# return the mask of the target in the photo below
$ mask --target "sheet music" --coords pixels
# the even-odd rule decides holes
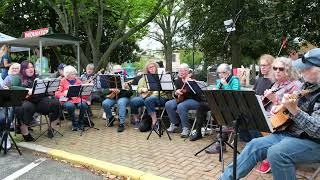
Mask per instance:
[[[266,111],[262,102],[262,100],[261,96],[257,95],[256,96],[260,106],[260,108],[262,111],[264,115],[265,121],[267,122],[270,132],[274,133],[273,132],[275,131],[272,127],[270,119],[271,115],[270,113]]]
[[[50,79],[49,84],[48,90],[47,91],[48,93],[52,92],[56,92],[58,90],[60,83],[61,80],[57,78],[55,79]]]
[[[83,84],[81,85],[82,87],[82,91],[81,95],[84,96],[90,96],[93,90],[94,86],[93,84]]]
[[[172,80],[171,74],[162,74],[162,77],[161,75],[160,73],[159,78],[161,77],[160,83],[161,85],[161,89],[165,91],[173,91],[174,89],[173,83]]]
[[[34,82],[33,87],[33,91],[32,95],[36,95],[43,94],[46,92],[46,86],[48,82],[49,81],[38,79],[37,78]]]
[[[37,79],[34,81],[33,90],[33,95],[45,94],[47,89],[47,93],[54,92],[58,90],[60,84],[60,80],[56,78],[57,79]],[[48,90],[47,88],[48,86]]]
[[[208,86],[206,82],[202,81],[196,81],[197,85],[202,89],[200,90],[208,90],[207,86],[208,88]]]

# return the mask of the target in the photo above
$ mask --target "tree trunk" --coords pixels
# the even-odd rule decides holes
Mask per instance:
[[[242,14],[238,14],[240,9],[241,2],[240,1],[242,0],[232,0],[233,17],[236,19],[234,19],[236,29],[237,30],[233,32],[231,38],[231,44],[232,62],[233,68],[237,68],[241,66],[241,56],[242,58],[241,47],[239,41],[240,34],[241,28],[240,15]],[[236,21],[237,19],[237,22],[235,22]],[[236,17],[237,16],[239,17]]]

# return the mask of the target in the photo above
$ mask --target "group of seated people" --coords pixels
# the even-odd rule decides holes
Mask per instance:
[[[77,78],[77,70],[72,66],[61,65],[59,75],[61,79],[59,88],[52,96],[32,95],[32,89],[33,83],[37,77],[33,63],[29,61],[24,61],[20,64],[14,63],[10,66],[9,74],[4,80],[0,88],[19,89],[28,89],[28,95],[20,107],[16,107],[11,113],[15,113],[18,121],[19,127],[25,141],[34,141],[28,129],[35,112],[49,116],[53,128],[63,109],[67,111],[72,122],[72,130],[76,131],[82,128],[86,111],[90,108],[92,99],[99,99],[102,103],[102,107],[107,117],[106,126],[113,126],[115,119],[111,109],[117,103],[119,118],[118,132],[124,132],[127,109],[127,105],[131,108],[132,120],[135,127],[139,127],[141,112],[141,107],[145,106],[145,111],[151,118],[151,125],[153,130],[157,125],[157,107],[165,108],[169,118],[170,126],[167,131],[171,133],[181,132],[181,137],[185,138],[190,135],[191,125],[188,114],[188,110],[197,110],[197,119],[195,130],[191,135],[190,140],[194,141],[202,138],[201,129],[205,123],[207,112],[211,110],[205,97],[201,94],[194,92],[189,83],[196,80],[190,76],[188,64],[180,64],[178,74],[178,78],[174,79],[175,90],[173,94],[163,91],[150,91],[145,77],[140,79],[137,86],[137,96],[133,97],[133,90],[129,81],[124,84],[124,89],[112,88],[102,89],[98,76],[94,75],[94,64],[87,65],[85,74]],[[278,106],[283,105],[289,110],[294,123],[282,131],[262,137],[261,133],[254,130],[240,130],[240,137],[245,141],[250,142],[244,149],[238,159],[237,170],[237,178],[243,177],[250,172],[257,162],[265,160],[267,168],[260,166],[259,172],[270,171],[270,165],[276,179],[294,179],[293,175],[295,171],[294,164],[298,162],[311,161],[319,161],[320,146],[319,141],[320,136],[319,105],[319,91],[317,90],[298,100],[290,98],[290,94],[301,89],[319,85],[320,75],[320,49],[316,48],[307,53],[302,59],[295,60],[285,57],[275,58],[270,55],[262,55],[259,60],[260,71],[261,75],[255,82],[253,90],[265,100],[265,110],[274,115]],[[229,65],[223,63],[218,66],[217,71],[218,78],[215,89],[232,90],[241,90],[239,78],[233,75]],[[80,85],[84,83],[93,83],[95,89],[90,97],[78,97],[66,98],[70,85]],[[158,74],[158,63],[148,62],[144,69],[144,74]],[[218,153],[221,145],[217,142],[207,149],[206,153]],[[232,163],[220,178],[227,179],[232,179]],[[75,109],[80,109],[79,118],[75,114]],[[48,131],[48,136],[53,137],[53,131]],[[299,79],[298,69],[304,80]],[[0,111],[0,121],[4,114]],[[115,68],[113,73],[120,73]]]

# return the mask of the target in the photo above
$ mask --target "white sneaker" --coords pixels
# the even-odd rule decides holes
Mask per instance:
[[[183,127],[182,130],[182,132],[180,136],[182,137],[180,138],[185,138],[189,136],[190,132],[190,129],[186,127]]]
[[[166,130],[170,133],[173,133],[177,128],[178,130],[178,126],[176,126],[176,125],[171,123],[169,128]]]
[[[106,114],[107,113],[103,112],[102,119],[106,119],[105,120],[107,119]]]

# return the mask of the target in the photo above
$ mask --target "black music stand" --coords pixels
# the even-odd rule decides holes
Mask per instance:
[[[42,95],[49,96],[53,94],[58,90],[60,83],[61,80],[57,78],[53,79],[36,79],[34,82],[32,90],[32,95],[30,96],[38,95]],[[53,128],[52,128],[50,120],[49,121],[46,119],[48,125],[48,129],[40,134],[34,141],[35,141],[45,134],[47,132],[51,131],[51,135],[55,133],[61,135],[59,136],[63,136],[64,135],[57,130]]]
[[[160,91],[173,91],[174,89],[172,78],[171,74],[145,74],[144,77],[146,81],[148,89],[148,91],[158,91],[158,96],[160,102]],[[148,140],[152,133],[154,131],[159,137],[160,138],[162,137],[164,130],[168,136],[169,140],[171,141],[172,139],[168,132],[162,119],[163,113],[162,113],[160,118],[157,118],[156,125],[157,126],[152,127],[148,136],[147,139]]]
[[[21,106],[23,101],[25,98],[28,92],[27,90],[0,90],[0,107],[4,107],[5,113],[5,120],[3,133],[1,138],[0,149],[0,153],[2,149],[4,150],[4,154],[6,154],[8,150],[7,149],[7,139],[9,136],[19,154],[22,155],[22,154],[14,139],[12,137],[10,133],[10,124],[8,124],[8,107],[12,107]],[[4,144],[4,149],[3,147]]]
[[[238,179],[236,178],[237,156],[237,141],[239,129],[240,127],[244,129],[255,129],[259,131],[268,132],[273,132],[273,130],[270,121],[268,121],[267,115],[263,107],[261,100],[257,98],[254,91],[246,91],[224,90],[214,90],[210,91],[205,91],[206,96],[212,113],[212,115],[219,125],[223,125],[230,126],[234,127],[235,132],[235,136],[233,150],[233,179]],[[222,141],[220,137],[220,146],[222,149]]]
[[[83,84],[81,85],[70,85],[68,90],[67,97],[69,98],[76,97],[80,97],[81,101],[81,105],[82,104],[83,96],[90,96],[94,87],[94,85],[92,84]],[[91,119],[87,111],[84,113],[86,113],[89,126],[86,130],[84,127],[80,127],[81,129],[80,136],[82,136],[83,132],[88,130],[92,128],[96,130],[101,130],[99,129],[94,127],[91,123]],[[81,122],[82,124],[84,123],[82,122]]]
[[[119,74],[106,74],[102,75],[98,75],[100,76],[100,83],[102,88],[105,89],[125,89],[124,86],[124,77]],[[108,122],[107,127],[109,127],[115,120],[115,118],[113,118],[112,121]],[[116,98],[117,100],[117,96],[116,94]]]

